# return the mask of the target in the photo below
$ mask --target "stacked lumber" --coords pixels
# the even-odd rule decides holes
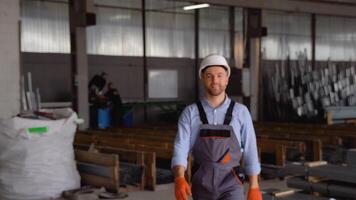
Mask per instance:
[[[291,164],[291,162],[319,161],[325,159],[324,150],[330,144],[341,146],[352,146],[356,144],[356,137],[354,134],[356,131],[356,127],[348,126],[332,126],[305,124],[277,123],[255,123],[256,133],[259,153],[264,173],[271,171],[281,177],[287,175],[288,171],[303,172],[298,166]],[[93,143],[96,147],[100,147],[101,149],[112,148],[123,150],[150,153],[155,153],[154,163],[156,163],[156,159],[166,160],[167,162],[171,159],[173,152],[173,145],[176,132],[175,128],[166,128],[162,129],[156,128],[119,128],[106,131],[97,131],[91,130],[84,132],[77,132],[75,139],[75,144],[88,146]],[[119,158],[124,162],[122,155],[120,153]],[[188,178],[190,171],[188,170]]]
[[[93,143],[95,146],[110,147],[131,150],[149,152],[155,152],[157,157],[166,159],[170,159],[172,155],[173,145],[173,139],[166,137],[166,138],[159,135],[150,135],[140,131],[133,133],[127,132],[123,133],[118,131],[119,132],[107,131],[92,131],[81,132],[77,132],[75,139],[75,144],[84,144],[89,145]]]
[[[120,129],[115,129],[107,131],[101,131],[91,130],[83,132],[77,132],[74,142],[76,146],[83,146],[87,147],[93,144],[101,152],[111,152],[114,150],[120,155],[120,161],[126,162],[129,157],[131,157],[119,152],[127,152],[131,151],[136,152],[142,152],[144,159],[144,167],[145,171],[143,180],[145,180],[144,188],[147,189],[154,190],[157,182],[157,172],[156,159],[170,160],[173,153],[173,143],[176,132],[161,130],[138,128],[124,128]],[[187,176],[190,177],[190,171],[188,171]],[[167,174],[166,171],[158,174]]]
[[[81,178],[82,185],[89,185],[99,187],[104,187],[109,190],[116,192],[119,192],[119,165],[118,156],[116,155],[96,153],[85,151],[79,150],[75,150],[75,158],[77,162],[78,171],[79,171]]]
[[[322,156],[322,146],[320,140],[308,139],[289,140],[285,139],[281,139],[277,137],[273,137],[266,135],[257,135],[257,144],[260,156],[261,163],[266,164],[270,164],[283,167],[287,161],[314,161],[321,160]],[[270,160],[265,159],[263,155],[272,155],[274,159],[271,164]]]
[[[120,179],[119,181],[121,186],[127,187],[128,185],[133,186],[130,190],[142,189],[155,190],[156,184],[156,164],[155,153],[151,152],[146,152],[129,150],[99,146],[95,146],[94,148],[99,154],[107,154],[114,155],[118,157],[120,162],[118,170]],[[75,144],[75,149],[87,150],[91,150],[94,145],[79,144]]]
[[[260,135],[267,135],[271,137],[282,138],[291,140],[306,139],[304,138],[311,139],[320,140],[323,145],[329,144],[342,145],[346,147],[351,148],[356,147],[356,135],[354,134],[356,131],[356,126],[347,125],[331,125],[333,126],[318,124],[306,124],[286,123],[264,122],[254,122],[257,138]]]
[[[75,144],[82,145],[89,145],[93,143],[97,146],[123,149],[137,151],[150,152],[154,152],[158,159],[170,160],[173,154],[173,146],[176,133],[176,130],[172,129],[132,128],[120,128],[107,131],[96,131],[92,130],[84,132],[77,132],[75,139]],[[307,139],[304,137],[294,141],[294,140],[266,135],[257,135],[258,147],[263,166],[284,167],[288,161],[302,161],[306,160],[310,161],[321,160],[321,141],[314,139]],[[295,152],[293,158],[290,157],[290,152]],[[190,177],[189,169],[187,176]],[[272,159],[268,158],[272,156]]]
[[[310,192],[314,194],[337,198],[348,198],[352,199],[356,197],[356,167],[351,164],[345,166],[341,165],[337,165],[327,164],[324,162],[320,162],[316,163],[312,163],[306,166],[304,177],[294,177],[287,180],[288,187],[300,189],[306,192]],[[356,159],[354,156],[355,150],[350,150],[347,158],[349,163],[354,163]]]

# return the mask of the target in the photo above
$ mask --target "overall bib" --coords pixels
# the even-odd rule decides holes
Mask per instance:
[[[192,170],[192,191],[194,200],[244,200],[243,185],[239,177],[239,166],[242,155],[239,142],[234,132],[233,127],[229,125],[232,118],[232,113],[235,102],[231,100],[231,102],[225,116],[224,125],[210,125],[207,120],[205,112],[200,101],[197,104],[201,120],[203,124],[200,127],[199,134],[193,147],[192,152],[194,159],[194,164]]]

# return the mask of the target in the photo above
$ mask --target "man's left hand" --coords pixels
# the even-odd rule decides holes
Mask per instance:
[[[250,188],[248,192],[247,199],[248,200],[262,200],[262,195],[260,191],[259,187],[255,187],[257,188]]]

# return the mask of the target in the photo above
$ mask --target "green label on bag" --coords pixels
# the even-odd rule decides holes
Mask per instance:
[[[42,134],[48,132],[48,128],[46,127],[31,127],[33,128],[28,128],[28,133],[31,134]]]

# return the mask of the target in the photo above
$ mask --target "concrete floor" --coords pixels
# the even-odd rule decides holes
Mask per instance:
[[[158,185],[156,191],[141,191],[131,192],[127,193],[128,197],[123,200],[175,200],[174,195],[174,184],[172,183],[170,184],[166,184]],[[280,189],[282,190],[287,188],[286,185],[285,181],[281,181],[277,179],[272,179],[274,180],[265,180],[260,182],[261,188],[262,189],[266,189],[271,188]],[[245,188],[249,185],[245,184]]]

